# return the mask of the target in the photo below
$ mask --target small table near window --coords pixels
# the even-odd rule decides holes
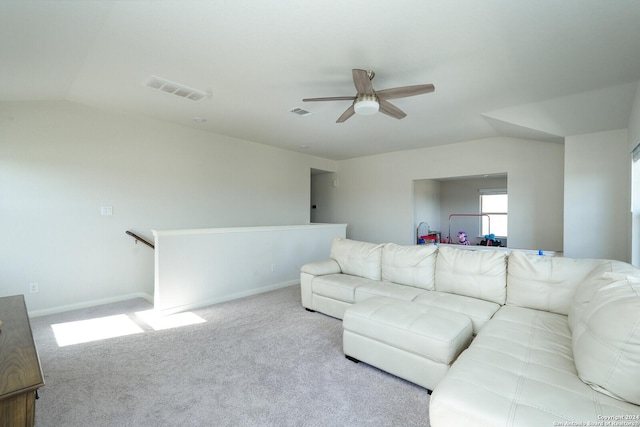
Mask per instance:
[[[44,385],[44,379],[37,351],[35,345],[23,295],[0,297],[0,319],[2,323],[0,330],[0,427],[33,426],[35,423],[35,402],[37,390]]]

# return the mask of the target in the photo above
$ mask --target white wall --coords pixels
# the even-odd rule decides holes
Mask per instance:
[[[413,197],[414,211],[414,230],[416,230],[414,244],[419,238],[418,231],[419,223],[426,222],[431,231],[441,231],[440,212],[441,183],[435,180],[414,180],[413,185],[414,193]],[[426,224],[419,230],[422,232],[427,232]]]
[[[209,305],[299,283],[300,269],[304,264],[328,258],[333,240],[337,238],[344,238],[346,234],[346,224],[316,224],[312,225],[257,227],[234,227],[218,229],[154,230],[156,248],[154,308],[167,313],[172,313]]]
[[[632,193],[631,198],[631,230],[628,250],[630,254],[632,264],[637,267],[640,267],[640,161],[632,162],[632,178],[631,189]]]
[[[627,129],[567,137],[565,141],[565,162],[564,255],[568,257],[585,258],[607,258],[630,262],[630,255],[628,251],[630,235],[630,202],[631,162],[628,149],[628,140]]]
[[[640,267],[640,161],[636,161],[632,166],[632,214],[631,237],[628,250],[631,254],[631,261],[633,265]],[[630,115],[628,129],[629,152],[631,152],[636,146],[640,144],[640,81],[636,88],[635,98]]]
[[[128,229],[152,240],[152,229],[305,224],[309,222],[309,204],[310,168],[335,170],[335,162],[162,122],[114,115],[66,102],[34,102],[30,103],[0,103],[0,295],[25,294],[29,312],[39,314],[153,293],[153,251],[124,234]],[[113,206],[113,216],[100,216],[100,206]],[[39,282],[38,294],[28,294],[29,282]]]
[[[563,145],[510,138],[494,138],[334,162],[161,122],[113,115],[65,102],[0,103],[0,295],[26,294],[28,309],[39,314],[153,293],[153,251],[123,234],[127,228],[151,239],[151,229],[195,228],[302,224],[309,221],[311,168],[338,172],[322,177],[328,210],[322,214],[325,222],[348,223],[347,237],[377,242],[415,243],[413,180],[508,172],[509,182],[511,247],[562,251],[575,257],[579,248],[591,248],[589,255],[627,260],[630,245],[624,225],[629,223],[629,194],[628,151],[640,134],[640,102],[637,94],[627,139],[623,131],[570,137],[566,156]],[[581,198],[580,173],[600,178],[596,194]],[[604,244],[593,245],[592,226],[605,225]],[[113,206],[113,217],[100,216],[100,206]],[[29,282],[39,282],[40,293],[28,294]],[[627,143],[624,160],[619,150],[623,140]],[[597,210],[585,216],[594,200]],[[596,151],[585,152],[581,140]],[[565,204],[565,179],[570,187]],[[601,200],[613,200],[613,205],[603,204]],[[333,179],[338,179],[339,187],[332,187]]]
[[[636,91],[634,101],[630,115],[628,127],[629,147],[630,152],[634,149],[636,145],[640,144],[640,81],[636,87]]]
[[[333,193],[334,212],[332,222],[348,223],[347,235],[351,238],[377,242],[392,242],[411,245],[416,237],[413,219],[413,180],[501,173],[508,173],[509,211],[509,245],[514,248],[563,251],[563,184],[564,146],[559,144],[508,138],[490,138],[424,149],[405,151],[339,161],[336,176],[341,185]]]

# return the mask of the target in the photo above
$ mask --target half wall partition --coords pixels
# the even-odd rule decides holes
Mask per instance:
[[[305,225],[195,229],[177,230],[153,230],[155,241],[155,274],[154,303],[155,309],[169,314],[243,297],[299,283],[300,268],[303,264],[329,258],[332,240],[337,237],[346,238],[346,224],[309,224]]]

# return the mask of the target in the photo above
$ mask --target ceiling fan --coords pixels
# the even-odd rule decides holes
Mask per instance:
[[[358,93],[354,96],[343,96],[316,98],[305,98],[302,102],[329,101],[337,101],[346,100],[353,101],[352,105],[337,119],[336,123],[342,123],[355,114],[364,115],[372,115],[379,111],[389,116],[399,119],[405,118],[407,114],[392,104],[388,102],[388,100],[418,95],[432,92],[436,89],[433,84],[428,84],[408,86],[386,89],[378,91],[374,91],[371,81],[376,74],[371,70],[352,69],[353,80]]]

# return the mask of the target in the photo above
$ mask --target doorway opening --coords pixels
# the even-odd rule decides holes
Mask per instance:
[[[493,220],[490,227],[485,223],[483,229],[483,218],[477,216],[483,213],[482,208],[483,195],[498,194],[507,195],[508,182],[507,173],[500,173],[487,175],[454,177],[418,180],[414,180],[414,229],[416,233],[416,243],[420,243],[420,229],[425,227],[425,222],[429,230],[440,236],[441,242],[447,242],[456,243],[458,232],[464,232],[471,245],[478,245],[485,239],[485,235],[493,234],[500,239],[502,245],[506,246],[507,238],[506,211],[492,212],[500,215],[504,226],[499,236],[493,231]],[[473,214],[476,216],[461,216],[449,217],[453,214]]]
[[[338,187],[339,184],[336,178],[336,173],[324,170],[311,168],[310,173],[310,223],[333,223],[333,217],[334,190]]]

